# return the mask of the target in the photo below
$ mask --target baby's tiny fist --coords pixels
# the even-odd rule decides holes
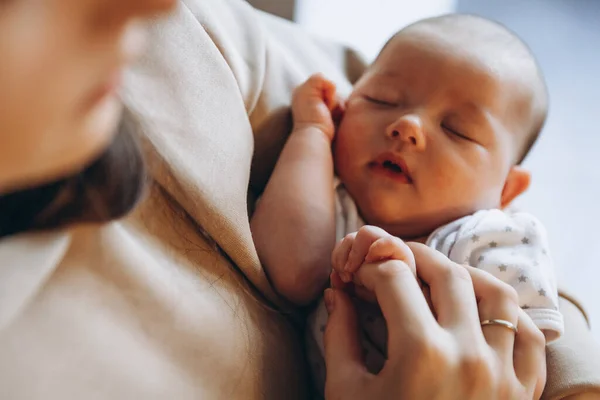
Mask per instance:
[[[337,243],[332,253],[332,257],[331,262],[333,270],[336,271],[340,278],[346,283],[350,281],[351,277],[345,271],[346,265],[348,264],[348,260],[350,252],[353,246],[356,235],[356,233],[352,233],[347,235],[341,240]]]
[[[372,245],[383,238],[390,237],[391,235],[381,228],[374,226],[365,225],[358,230],[353,241],[352,246],[348,254],[347,261],[344,267],[344,271],[351,274],[360,268],[365,261]]]
[[[380,238],[371,245],[365,258],[365,262],[371,262],[382,261],[388,259],[400,260],[405,262],[410,265],[414,265],[414,257],[409,247],[400,239],[389,234],[388,236]]]

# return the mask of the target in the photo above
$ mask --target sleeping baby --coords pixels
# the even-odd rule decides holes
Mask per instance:
[[[455,262],[483,269],[515,288],[521,306],[551,342],[561,335],[563,329],[554,274],[543,225],[530,214],[509,210],[509,204],[529,187],[530,174],[520,165],[540,133],[547,114],[547,92],[541,72],[528,47],[514,34],[495,22],[471,15],[448,15],[417,22],[401,30],[390,39],[354,87],[346,102],[338,100],[333,83],[316,74],[295,90],[292,106],[294,126],[250,223],[260,259],[277,291],[295,304],[306,305],[317,299],[326,285],[332,266],[346,282],[364,262],[398,257],[410,263],[412,256],[403,241],[419,241],[438,250]],[[386,334],[384,319],[366,295],[356,297],[366,363],[371,372],[378,372],[385,360]],[[324,382],[323,333],[328,315],[321,300],[309,318],[308,351],[317,386],[322,390]],[[354,235],[361,229],[373,238],[371,247],[352,248]],[[330,261],[334,244],[347,236],[345,258]]]

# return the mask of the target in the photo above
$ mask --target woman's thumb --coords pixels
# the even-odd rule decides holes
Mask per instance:
[[[354,306],[346,293],[336,289],[327,289],[325,293],[325,301],[329,316],[324,336],[325,358],[327,370],[327,385],[343,385],[347,386],[361,374],[366,372],[358,335],[358,329],[356,312]]]

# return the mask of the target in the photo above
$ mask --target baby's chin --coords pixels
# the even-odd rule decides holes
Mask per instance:
[[[405,241],[413,241],[425,243],[425,242],[429,236],[436,228],[416,223],[406,222],[397,222],[388,224],[382,223],[377,225],[391,234]]]
[[[392,215],[384,212],[379,208],[368,209],[364,210],[359,207],[360,213],[365,223],[369,225],[377,226],[385,230],[389,233],[404,240],[410,240],[427,234],[428,228],[423,223],[413,216],[405,215]]]
[[[367,224],[380,227],[389,233],[406,241],[415,241],[424,242],[431,233],[441,226],[446,224],[452,221],[456,218],[443,211],[430,213],[416,211],[412,212],[407,208],[409,214],[403,215],[382,212],[382,208],[367,209],[364,213],[361,209],[361,215]]]

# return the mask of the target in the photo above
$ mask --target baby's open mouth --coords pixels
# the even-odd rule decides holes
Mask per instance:
[[[383,167],[389,169],[394,172],[398,173],[402,173],[403,172],[402,167],[397,164],[394,163],[394,162],[387,160],[382,163],[382,165]]]
[[[400,156],[392,152],[388,152],[383,154],[369,164],[370,168],[384,175],[402,183],[412,183],[412,179],[409,172],[406,164]]]

